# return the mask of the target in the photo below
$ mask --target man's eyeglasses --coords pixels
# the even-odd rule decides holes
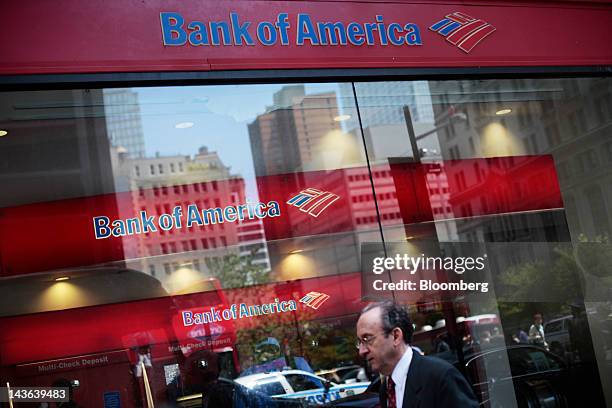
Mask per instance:
[[[358,350],[363,344],[367,347],[371,345],[374,341],[377,336],[375,335],[367,335],[360,338],[358,338],[355,345]]]

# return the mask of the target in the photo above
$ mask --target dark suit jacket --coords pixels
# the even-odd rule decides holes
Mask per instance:
[[[440,359],[423,356],[414,351],[410,365],[406,381],[403,399],[403,408],[437,408],[468,407],[478,407],[479,404],[469,384],[460,372],[450,364]],[[381,385],[380,392],[381,408],[387,408],[386,393],[386,380]]]

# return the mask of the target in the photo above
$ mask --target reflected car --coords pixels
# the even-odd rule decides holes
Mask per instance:
[[[305,401],[311,404],[322,404],[364,392],[371,382],[361,382],[341,385],[328,381],[323,378],[302,370],[286,370],[284,371],[255,374],[237,378],[236,382],[249,388],[278,399],[297,399]]]
[[[476,393],[482,401],[495,400],[502,402],[515,399],[518,407],[562,407],[585,406],[605,406],[597,365],[591,362],[580,362],[566,363],[563,358],[543,348],[533,345],[517,345],[504,348],[492,349],[466,357],[466,372]]]
[[[345,384],[351,384],[359,382],[365,382],[369,381],[367,373],[365,367],[359,367],[354,369],[343,374],[340,380],[340,383]]]
[[[559,357],[540,347],[529,345],[518,345],[505,348],[491,349],[466,357],[465,367],[467,375],[478,398],[484,405],[490,401],[512,404],[516,403],[520,407],[566,407],[570,398],[571,389],[570,374],[566,365]]]
[[[571,349],[571,342],[569,333],[569,329],[573,316],[571,315],[553,319],[544,323],[544,331],[546,335],[546,340],[549,345],[551,351],[557,355],[562,356]]]
[[[599,387],[597,373],[592,373],[590,369],[585,370],[579,365],[568,366],[560,357],[542,348],[532,345],[517,345],[490,349],[466,355],[463,370],[482,406],[505,406],[563,408],[573,406],[580,406],[585,397],[584,393],[596,394],[598,390],[589,391],[589,384],[593,387]],[[365,392],[353,397],[336,400],[326,404],[325,407],[351,407],[374,408],[379,406],[378,389],[381,381],[375,380]],[[599,401],[599,397],[594,395],[588,400]],[[455,361],[455,366],[459,369],[459,364]]]
[[[321,370],[316,372],[316,375],[324,378],[329,381],[337,383],[343,383],[342,378],[348,373],[360,368],[360,365],[349,365],[347,366],[337,367],[332,369],[326,370]]]
[[[218,408],[221,406],[223,408],[307,408],[313,405],[299,400],[275,399],[269,396],[228,379],[220,378],[211,393],[215,393],[212,398],[208,398],[203,401],[203,394],[199,393],[177,398],[176,402],[176,406],[182,408]]]
[[[364,392],[357,395],[350,396],[333,401],[324,405],[326,407],[336,407],[369,408],[380,408],[379,391],[381,381],[380,377],[376,377]]]

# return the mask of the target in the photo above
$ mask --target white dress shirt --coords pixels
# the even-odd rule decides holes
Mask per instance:
[[[396,404],[397,408],[402,408],[406,381],[410,364],[412,359],[413,353],[412,348],[407,344],[406,350],[400,360],[395,367],[391,375],[392,380],[394,381],[395,385]]]

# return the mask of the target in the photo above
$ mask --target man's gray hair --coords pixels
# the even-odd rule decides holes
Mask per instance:
[[[413,324],[407,311],[403,306],[391,301],[385,301],[383,302],[377,302],[371,303],[364,308],[363,309],[360,314],[361,315],[373,309],[380,308],[383,331],[387,337],[396,327],[401,329],[403,334],[404,341],[407,345],[412,341],[412,337],[414,330]]]

